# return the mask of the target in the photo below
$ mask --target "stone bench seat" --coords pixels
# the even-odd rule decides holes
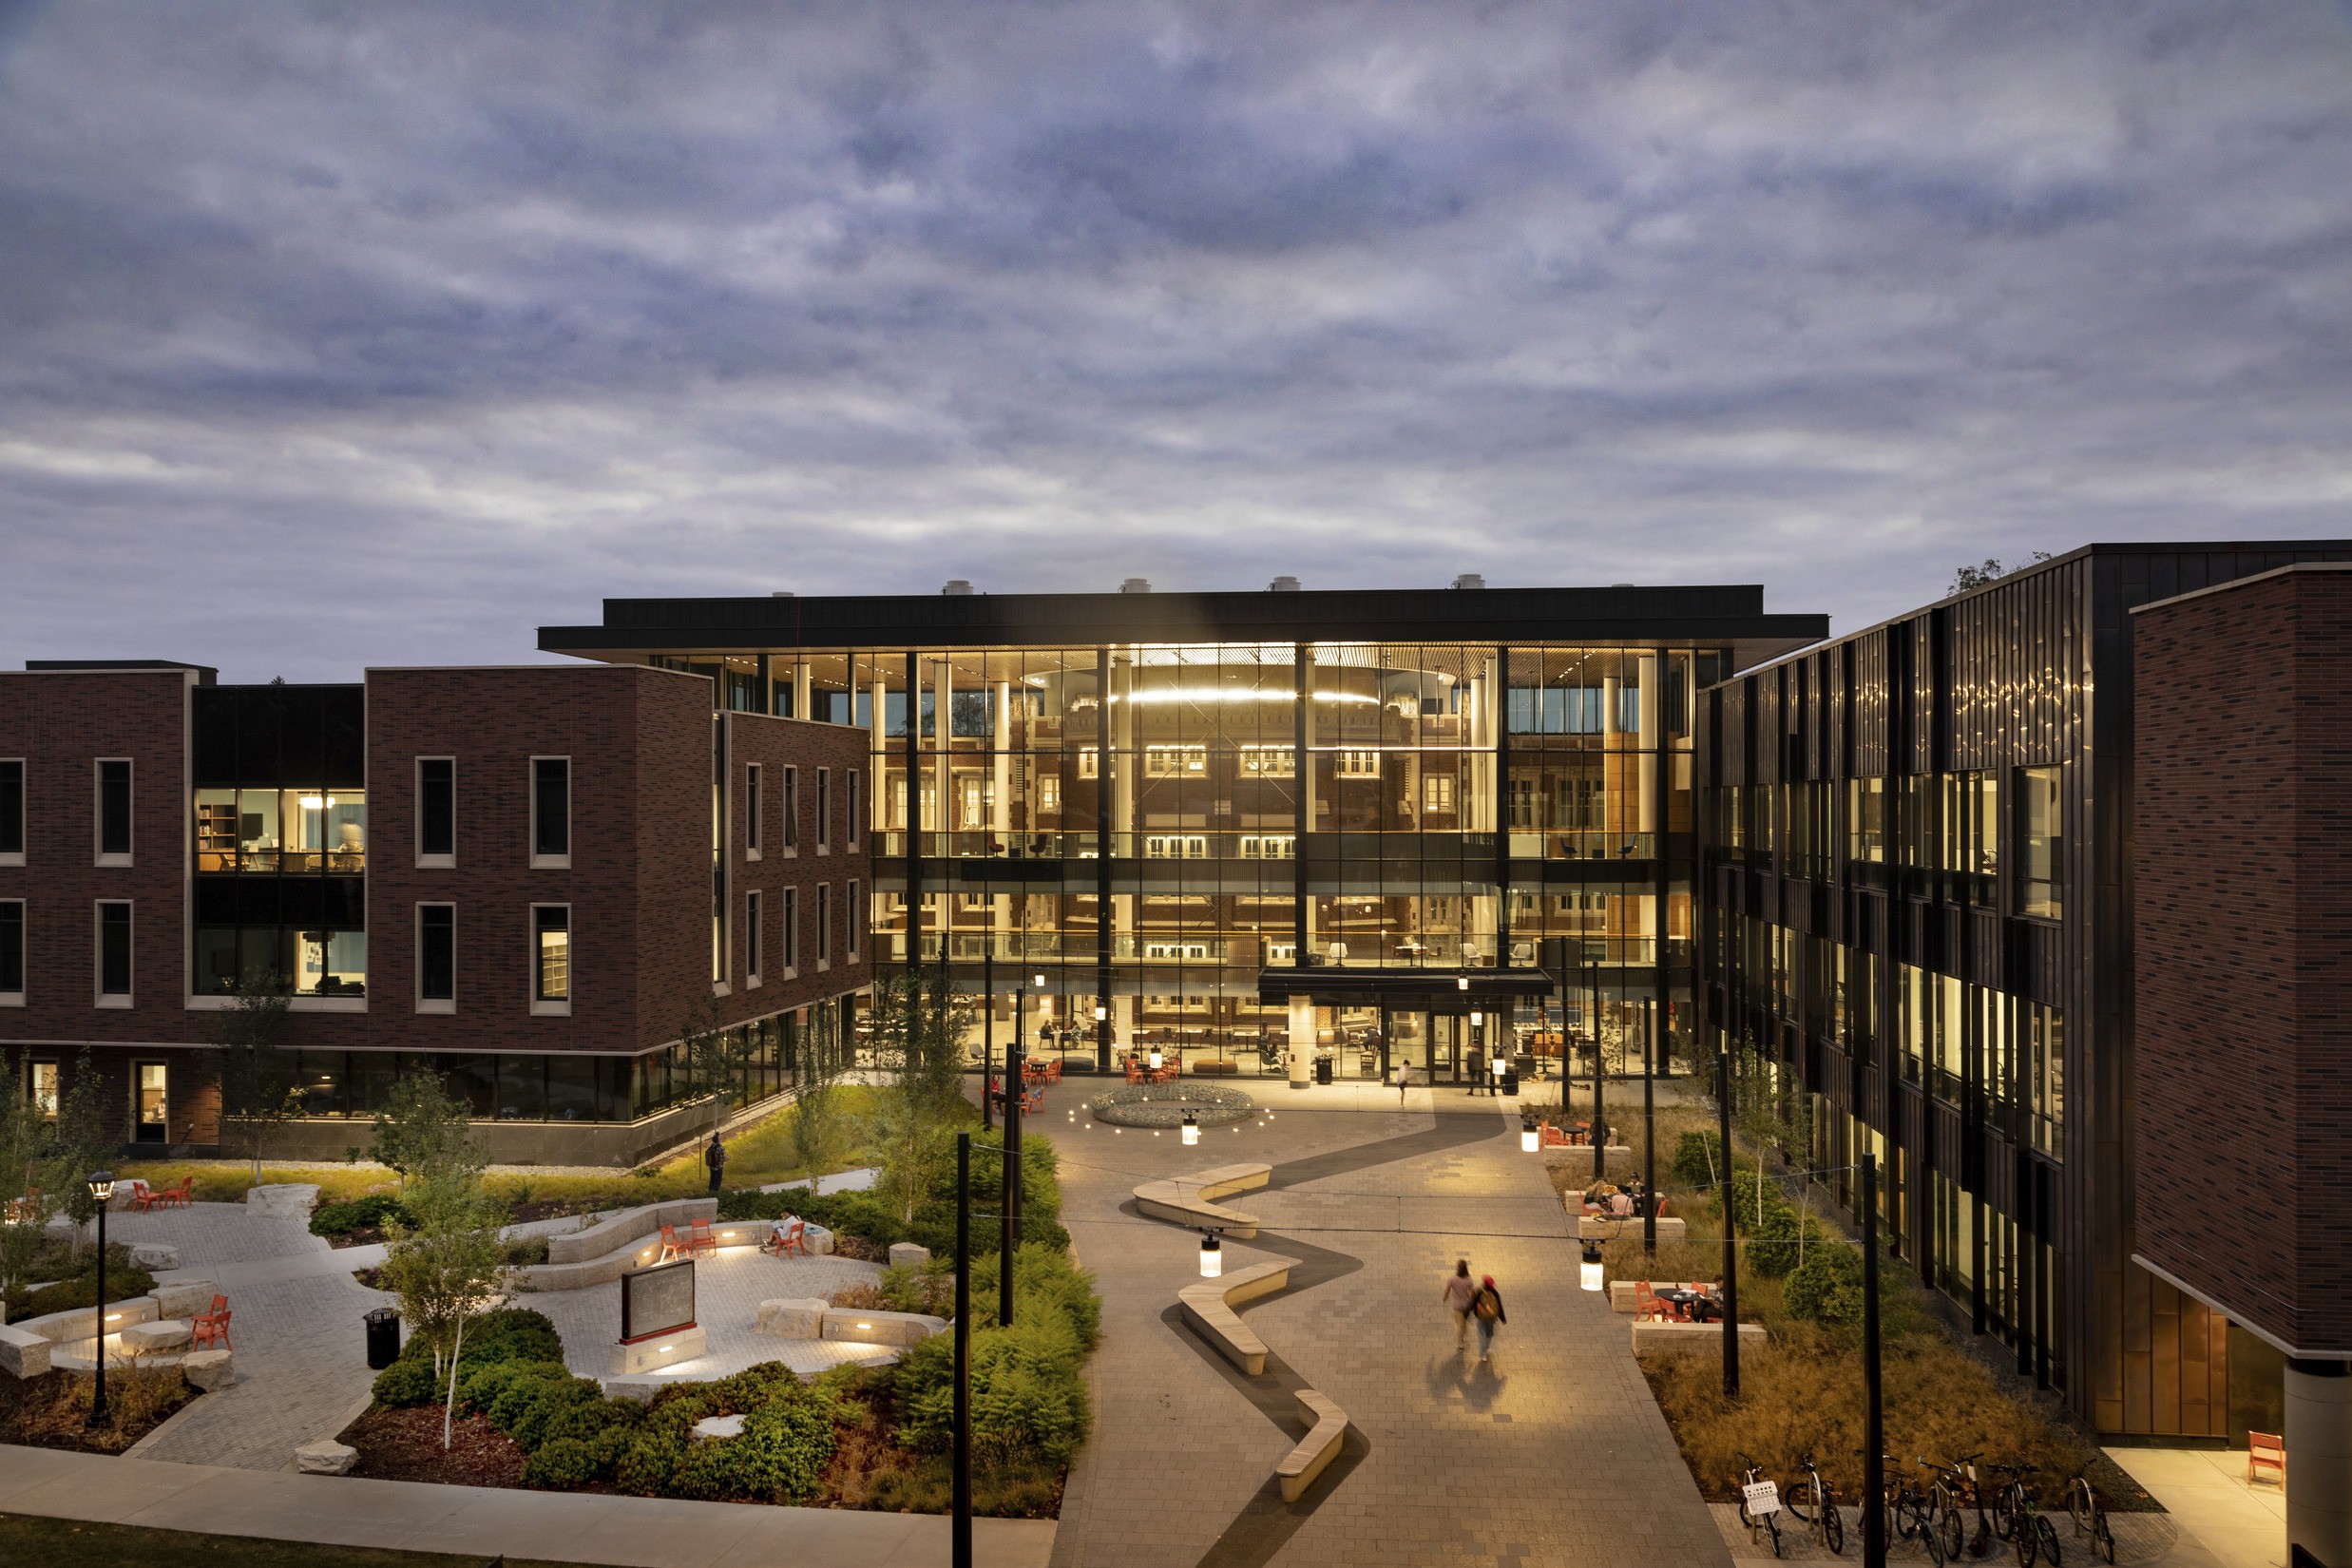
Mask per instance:
[[[1644,1233],[1644,1221],[1638,1216],[1617,1217],[1578,1214],[1578,1239],[1609,1241],[1624,1234],[1639,1237]],[[1684,1219],[1670,1214],[1656,1219],[1656,1236],[1659,1242],[1681,1242],[1687,1239],[1687,1229]],[[1570,1197],[1571,1214],[1581,1208],[1580,1199]]]
[[[1271,1165],[1261,1162],[1244,1162],[1213,1168],[1193,1176],[1155,1180],[1136,1186],[1133,1193],[1139,1213],[1189,1227],[1211,1227],[1242,1240],[1253,1239],[1259,1225],[1258,1217],[1242,1211],[1219,1208],[1215,1201],[1225,1195],[1265,1186],[1271,1178]]]
[[[1286,1289],[1295,1259],[1276,1258],[1186,1287],[1178,1292],[1179,1309],[1187,1322],[1218,1351],[1249,1376],[1263,1375],[1268,1350],[1264,1342],[1243,1323],[1233,1309],[1240,1303]]]
[[[662,1224],[682,1228],[693,1222],[715,1220],[717,1204],[716,1197],[704,1196],[668,1201],[625,1210],[573,1232],[551,1234],[547,1238],[549,1265],[571,1264],[603,1256],[625,1248],[643,1237],[658,1238]]]
[[[130,1326],[121,1330],[120,1343],[125,1351],[137,1357],[188,1348],[192,1339],[192,1324],[186,1319],[159,1319]]]
[[[691,1219],[661,1218],[635,1235],[607,1237],[613,1250],[579,1258],[557,1257],[556,1241],[575,1239],[585,1232],[549,1239],[549,1263],[526,1266],[517,1271],[521,1282],[530,1290],[545,1291],[574,1290],[615,1281],[623,1273],[660,1261],[660,1225],[666,1223],[682,1230]],[[766,1242],[773,1223],[764,1219],[713,1223],[712,1233],[719,1247],[757,1246]],[[716,1200],[700,1198],[652,1206],[630,1214],[642,1214],[682,1206],[699,1205],[705,1213],[693,1217],[709,1218]],[[812,1252],[832,1251],[831,1233],[822,1233],[824,1247],[814,1245],[820,1229],[811,1226],[808,1233]]]
[[[1612,1310],[1630,1314],[1635,1310],[1635,1280],[1618,1279],[1610,1281],[1609,1288]],[[1686,1291],[1711,1290],[1712,1281],[1652,1281],[1653,1291],[1659,1291],[1677,1290]]]
[[[1274,1470],[1285,1503],[1296,1502],[1341,1451],[1348,1424],[1347,1415],[1335,1403],[1314,1389],[1301,1389],[1296,1394],[1312,1424],[1309,1434],[1278,1463]]]
[[[1632,1348],[1637,1356],[1645,1352],[1717,1348],[1722,1345],[1724,1326],[1721,1322],[1699,1323],[1675,1320],[1636,1321],[1631,1325]],[[1761,1324],[1742,1322],[1738,1330],[1743,1348],[1768,1344],[1769,1336]]]
[[[860,1309],[828,1307],[825,1310],[820,1337],[826,1340],[910,1348],[946,1329],[947,1320],[926,1314]]]

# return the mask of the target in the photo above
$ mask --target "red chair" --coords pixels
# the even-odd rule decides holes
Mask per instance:
[[[2248,1431],[2248,1484],[2257,1480],[2261,1471],[2268,1470],[2283,1489],[2285,1485],[2285,1468],[2284,1442],[2280,1435]]]
[[[229,1330],[232,1314],[225,1295],[215,1293],[210,1311],[196,1315],[192,1321],[191,1348],[201,1349],[216,1343],[221,1348],[233,1349]]]
[[[132,1207],[135,1212],[145,1212],[160,1208],[166,1195],[163,1190],[151,1187],[143,1181],[135,1179],[131,1182],[132,1192]]]
[[[714,1256],[718,1249],[711,1222],[706,1220],[693,1220],[690,1225],[686,1245],[690,1256],[708,1253]]]
[[[660,1228],[660,1250],[657,1262],[666,1262],[684,1250],[685,1244],[678,1237],[675,1225],[664,1223]]]
[[[810,1255],[806,1241],[806,1223],[796,1216],[787,1215],[772,1227],[768,1243],[762,1248],[779,1258],[796,1255],[806,1257]]]
[[[1669,1316],[1666,1304],[1657,1297],[1650,1280],[1635,1281],[1635,1318],[1636,1322],[1655,1320],[1664,1321]]]
[[[156,1206],[162,1208],[175,1207],[187,1208],[192,1207],[194,1179],[193,1175],[183,1177],[176,1187],[164,1189],[156,1195]]]

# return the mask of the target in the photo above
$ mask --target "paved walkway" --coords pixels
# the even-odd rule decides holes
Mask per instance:
[[[2170,1511],[2189,1535],[2193,1536],[2224,1568],[2283,1568],[2286,1561],[2285,1501],[2283,1489],[2273,1484],[2248,1485],[2245,1450],[2226,1451],[2121,1447],[2105,1451]]]
[[[947,1520],[938,1517],[492,1489],[240,1470],[0,1446],[0,1512],[238,1536],[489,1557],[499,1556],[644,1568],[768,1568],[778,1562],[823,1564],[827,1568],[897,1568],[944,1563],[948,1557]],[[1044,1568],[1056,1529],[1051,1521],[978,1520],[974,1528],[975,1559],[988,1568]]]
[[[696,1318],[705,1331],[708,1353],[694,1360],[631,1377],[630,1382],[690,1382],[720,1378],[762,1362],[782,1361],[797,1373],[813,1373],[838,1364],[888,1353],[885,1347],[843,1341],[788,1341],[754,1332],[759,1302],[778,1297],[828,1297],[842,1287],[877,1281],[883,1270],[875,1264],[831,1256],[781,1259],[749,1247],[730,1248],[698,1261],[696,1268]],[[546,1314],[564,1339],[565,1363],[576,1375],[602,1379],[611,1375],[610,1355],[621,1335],[620,1286],[615,1282],[580,1290],[520,1293],[513,1304]]]
[[[1049,1091],[1042,1124],[1063,1149],[1064,1220],[1105,1297],[1105,1340],[1092,1367],[1097,1429],[1072,1472],[1053,1559],[1058,1568],[1247,1568],[1261,1563],[1371,1565],[1661,1561],[1687,1568],[1727,1564],[1730,1557],[1630,1354],[1621,1320],[1576,1286],[1577,1253],[1539,1160],[1518,1151],[1516,1100],[1492,1101],[1415,1089],[1400,1113],[1394,1091],[1349,1084],[1304,1091],[1245,1083],[1273,1116],[1207,1134],[1190,1152],[1176,1138],[1079,1130],[1067,1114],[1087,1087],[1074,1080]],[[1255,1244],[1227,1243],[1229,1270],[1272,1253],[1308,1259],[1307,1284],[1245,1309],[1281,1373],[1329,1393],[1351,1419],[1348,1451],[1299,1505],[1281,1504],[1270,1470],[1304,1428],[1259,1414],[1239,1379],[1167,1311],[1178,1288],[1197,1277],[1194,1233],[1121,1212],[1137,1181],[1239,1159],[1274,1164],[1272,1187],[1233,1200],[1267,1221]],[[1496,1275],[1511,1318],[1488,1365],[1457,1348],[1438,1291],[1456,1256]]]

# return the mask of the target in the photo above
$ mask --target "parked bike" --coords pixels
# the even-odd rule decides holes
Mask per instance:
[[[1991,1552],[1994,1533],[1985,1506],[1983,1489],[1975,1466],[1979,1454],[1969,1454],[1938,1466],[1938,1478],[1933,1487],[1940,1529],[1948,1558],[1961,1557],[1964,1546],[1974,1557],[1982,1558]],[[1965,1512],[1973,1496],[1978,1526],[1972,1540],[1969,1536]]]
[[[1794,1485],[1784,1500],[1787,1511],[1808,1526],[1808,1533],[1819,1533],[1831,1556],[1842,1556],[1845,1537],[1844,1522],[1830,1484],[1818,1469],[1814,1455],[1807,1451],[1800,1461],[1806,1476]]]
[[[1778,1520],[1781,1507],[1776,1485],[1764,1476],[1760,1466],[1746,1456],[1741,1456],[1744,1468],[1739,1505],[1740,1521],[1750,1530],[1751,1544],[1759,1542],[1768,1533],[1773,1554],[1777,1558],[1783,1553]]]
[[[2099,1502],[2095,1492],[2086,1476],[2077,1474],[2068,1484],[2068,1501],[2075,1536],[2090,1536],[2094,1554],[2111,1565],[2114,1563],[2116,1555],[2115,1543],[2106,1510]]]
[[[2032,1465],[1996,1465],[1989,1468],[2008,1478],[2001,1485],[1996,1516],[1996,1529],[2011,1542],[2019,1568],[2033,1568],[2037,1559],[2046,1559],[2053,1568],[2060,1568],[2063,1554],[2054,1526],[2040,1511],[2038,1501],[2027,1483],[2027,1478],[2039,1472]]]

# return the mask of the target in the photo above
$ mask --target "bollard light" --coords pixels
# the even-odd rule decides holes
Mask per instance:
[[[1182,1142],[1187,1148],[1198,1144],[1200,1131],[1195,1112],[1188,1110],[1183,1114],[1182,1128]]]
[[[1523,1116],[1520,1139],[1521,1152],[1537,1153],[1539,1149],[1539,1125],[1533,1115]]]
[[[1163,1058],[1162,1051],[1157,1047],[1153,1047],[1148,1054],[1148,1061],[1150,1068],[1155,1071],[1161,1070],[1163,1063]]]
[[[1468,988],[1468,982],[1466,976],[1457,976],[1457,990],[1466,992]]]
[[[1598,1241],[1589,1239],[1583,1242],[1580,1268],[1580,1280],[1582,1291],[1594,1292],[1601,1291],[1604,1288],[1602,1255]]]
[[[1216,1233],[1204,1231],[1200,1250],[1199,1272],[1203,1278],[1214,1278],[1221,1276],[1221,1244]]]

